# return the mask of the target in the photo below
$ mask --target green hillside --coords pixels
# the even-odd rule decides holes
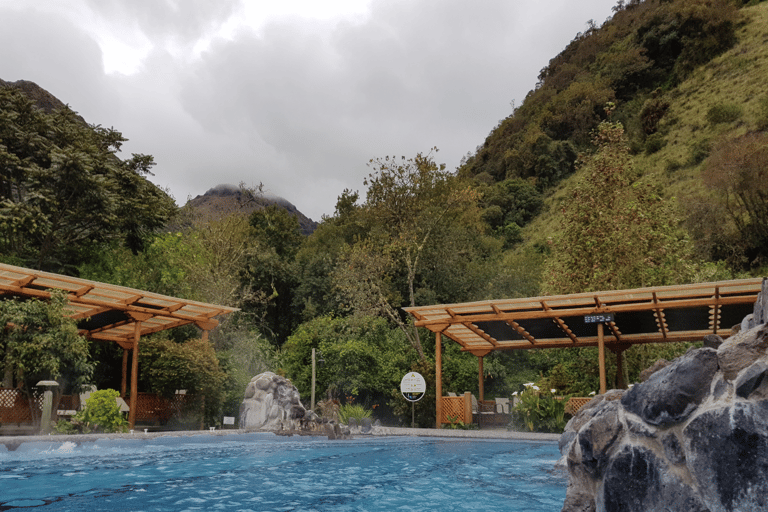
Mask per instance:
[[[659,184],[666,199],[674,202],[695,249],[694,255],[705,260],[724,260],[731,271],[759,274],[768,262],[767,239],[739,231],[732,218],[738,214],[748,224],[756,224],[758,214],[766,210],[764,194],[757,212],[727,211],[727,207],[739,209],[738,198],[727,197],[721,188],[706,187],[703,175],[714,159],[707,157],[726,140],[766,131],[768,120],[768,94],[762,84],[768,73],[768,5],[764,2],[740,8],[732,2],[670,2],[648,1],[617,5],[615,15],[601,27],[593,27],[578,36],[542,70],[539,83],[513,115],[501,122],[472,157],[459,170],[459,176],[470,177],[485,187],[520,178],[534,185],[544,196],[543,208],[522,230],[523,243],[506,256],[509,267],[535,273],[546,254],[547,240],[556,235],[562,220],[560,208],[580,177],[578,158],[594,151],[590,134],[605,117],[604,107],[609,101],[616,106],[610,120],[623,123],[638,183]],[[530,274],[520,285],[524,294],[536,291],[536,277]]]

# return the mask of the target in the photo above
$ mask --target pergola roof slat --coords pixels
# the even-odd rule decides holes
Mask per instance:
[[[122,347],[132,347],[138,322],[140,336],[192,323],[199,325],[216,325],[215,317],[234,312],[236,308],[171,297],[141,290],[23,268],[0,263],[0,296],[26,296],[48,299],[53,291],[60,290],[67,292],[71,317],[79,321],[78,326],[81,332],[91,339],[119,342]],[[142,319],[136,321],[128,314],[132,314]]]
[[[707,334],[727,335],[733,325],[722,325],[726,319],[735,323],[750,313],[762,285],[762,278],[625,290],[593,292],[556,296],[480,301],[457,304],[435,305],[403,308],[415,318],[415,325],[443,334],[459,343],[464,351],[507,350],[561,346],[597,346],[596,327],[581,323],[577,317],[606,313],[614,314],[615,320],[607,326],[606,345],[679,341],[697,341]]]

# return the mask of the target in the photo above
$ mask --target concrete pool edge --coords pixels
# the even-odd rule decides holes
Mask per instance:
[[[76,443],[93,442],[102,439],[131,439],[135,440],[152,439],[164,437],[206,436],[226,436],[258,433],[280,435],[289,435],[293,434],[317,437],[328,437],[321,432],[298,433],[267,431],[248,429],[226,429],[217,430],[146,432],[136,431],[132,433],[51,435],[39,436],[6,436],[0,437],[0,444],[4,444],[8,451],[13,451],[24,443],[47,442],[72,442]],[[552,434],[529,432],[519,432],[500,429],[474,430],[466,430],[387,427],[375,427],[370,434],[354,434],[351,439],[362,439],[380,437],[402,436],[445,438],[487,439],[533,441],[556,442],[560,439],[560,434]]]

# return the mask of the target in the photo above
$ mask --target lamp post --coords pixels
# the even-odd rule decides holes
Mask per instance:
[[[45,380],[37,383],[37,387],[45,387],[44,396],[41,414],[40,436],[51,433],[51,422],[53,403],[53,393],[52,388],[59,386],[58,382],[51,380]]]

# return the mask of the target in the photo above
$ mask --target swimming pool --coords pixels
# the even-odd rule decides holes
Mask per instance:
[[[87,443],[25,443],[13,452],[0,445],[0,511],[31,509],[42,512],[81,510],[183,511],[202,510],[305,511],[423,511],[427,510],[544,511],[560,510],[565,497],[566,476],[552,469],[559,454],[555,443],[466,439],[394,437],[332,441],[317,437],[284,437],[259,433],[223,436],[162,437],[148,440],[104,439]]]

